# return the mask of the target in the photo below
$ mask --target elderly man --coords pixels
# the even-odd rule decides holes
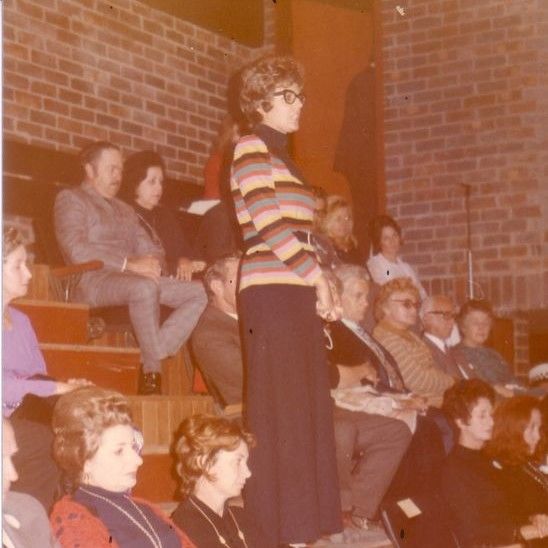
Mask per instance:
[[[101,260],[104,268],[83,275],[77,289],[77,295],[93,307],[116,305],[128,305],[131,322],[141,349],[142,363],[139,392],[143,394],[161,393],[160,363],[162,359],[175,353],[189,336],[206,304],[205,291],[200,283],[179,281],[162,276],[163,250],[158,242],[153,242],[141,225],[134,210],[116,197],[121,185],[122,156],[118,147],[108,142],[95,142],[83,149],[80,156],[85,175],[84,180],[80,187],[60,192],[56,200],[54,212],[56,237],[67,262],[72,263]],[[160,303],[174,309],[170,316],[160,326]]]
[[[436,366],[445,373],[457,379],[466,378],[472,378],[476,376],[468,363],[462,359],[460,363],[456,360],[454,353],[448,347],[446,343],[454,328],[455,324],[455,306],[452,300],[448,297],[444,295],[427,296],[421,306],[420,315],[424,331],[423,334],[423,340],[430,350]]]
[[[209,299],[209,303],[201,317],[191,337],[192,350],[202,372],[214,384],[222,399],[224,404],[229,405],[242,402],[243,379],[242,355],[236,304],[236,287],[238,276],[239,258],[233,255],[218,260],[207,269],[204,278],[204,283]]]

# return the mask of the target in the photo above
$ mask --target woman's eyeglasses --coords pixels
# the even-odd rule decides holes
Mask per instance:
[[[402,304],[406,309],[410,309],[413,308],[418,309],[420,306],[420,302],[409,299],[392,299],[393,302],[396,302]]]
[[[282,96],[286,104],[292,105],[298,97],[302,105],[305,103],[306,97],[304,93],[297,93],[290,89],[282,89],[284,90],[277,91],[273,93],[273,96]]]

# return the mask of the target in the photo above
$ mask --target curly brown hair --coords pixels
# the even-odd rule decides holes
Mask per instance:
[[[524,439],[524,433],[531,418],[532,412],[536,409],[541,413],[540,402],[532,396],[518,396],[502,401],[496,408],[494,414],[494,423],[492,439],[487,443],[485,450],[488,455],[506,465],[518,465],[523,464],[531,458],[528,446]]]
[[[132,425],[132,416],[128,401],[122,395],[117,392],[93,386],[79,388],[61,396],[55,406],[53,415],[52,424],[54,433],[53,450],[54,457],[61,469],[65,472],[66,478],[72,488],[76,488],[82,481],[82,476],[85,463],[94,456],[99,447],[102,433],[110,427],[120,425]]]
[[[261,122],[262,118],[259,108],[267,112],[272,109],[272,95],[278,86],[282,85],[289,86],[294,84],[302,88],[304,81],[304,71],[302,67],[294,58],[287,56],[267,56],[253,62],[242,71],[240,94],[240,108],[252,125]]]
[[[3,227],[3,240],[2,249],[3,259],[6,260],[9,255],[19,247],[25,245],[25,241],[22,234],[16,227],[4,224]]]
[[[484,398],[490,401],[493,406],[495,399],[495,390],[487,383],[479,379],[467,379],[458,381],[444,392],[442,410],[456,425],[456,421],[460,419],[463,423],[468,423],[471,417],[472,411],[480,399]]]
[[[389,227],[393,228],[400,238],[400,243],[402,240],[402,231],[400,225],[389,215],[384,214],[376,217],[370,222],[370,232],[374,254],[381,252],[381,242],[382,232],[385,227]]]
[[[215,462],[220,450],[231,451],[236,450],[242,440],[249,447],[255,446],[255,439],[253,435],[245,431],[237,422],[215,416],[202,414],[190,417],[184,420],[179,429],[179,435],[175,445],[176,469],[181,481],[181,493],[186,496],[191,495],[199,478],[203,476],[211,481],[215,480],[208,472]]]
[[[396,278],[381,286],[375,301],[375,316],[378,321],[382,320],[385,314],[383,309],[386,304],[392,295],[397,292],[407,292],[412,294],[417,302],[420,302],[420,294],[418,289],[410,277],[402,277],[400,278]]]

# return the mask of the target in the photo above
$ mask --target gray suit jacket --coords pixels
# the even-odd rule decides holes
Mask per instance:
[[[53,539],[49,521],[42,505],[35,499],[29,495],[21,493],[9,491],[3,502],[3,521],[2,525],[3,533],[3,541],[6,548],[58,548],[59,544]]]
[[[202,315],[191,337],[192,350],[201,370],[211,379],[228,405],[242,402],[243,396],[243,363],[238,321],[209,303]]]
[[[464,379],[463,371],[465,372],[467,378],[474,378],[477,376],[471,367],[466,363],[461,360],[457,360],[453,352],[449,349],[447,353],[444,352],[427,337],[423,334],[422,339],[428,347],[431,353],[437,368],[449,375],[457,379]]]
[[[108,272],[121,271],[125,258],[131,256],[153,255],[163,261],[164,253],[160,243],[154,243],[141,225],[133,208],[124,202],[116,198],[108,200],[104,198],[88,183],[82,183],[81,187],[61,191],[57,196],[54,209],[55,234],[64,257],[67,263],[77,263],[100,259],[104,264],[102,271],[85,273],[80,281],[79,288],[84,299],[93,302],[94,288]]]

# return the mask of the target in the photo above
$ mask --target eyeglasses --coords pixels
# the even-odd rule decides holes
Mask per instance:
[[[305,104],[306,97],[304,93],[297,93],[290,89],[282,89],[284,90],[277,91],[273,93],[273,96],[283,96],[285,103],[290,105],[294,104],[294,103],[297,98],[300,100],[301,104]]]
[[[445,320],[453,320],[456,316],[457,315],[453,312],[449,311],[437,311],[433,310],[435,311],[428,311],[427,314],[432,314],[440,316]]]
[[[392,299],[393,302],[399,303],[403,305],[406,309],[410,309],[413,308],[418,309],[420,306],[420,302],[414,301],[410,299]]]

